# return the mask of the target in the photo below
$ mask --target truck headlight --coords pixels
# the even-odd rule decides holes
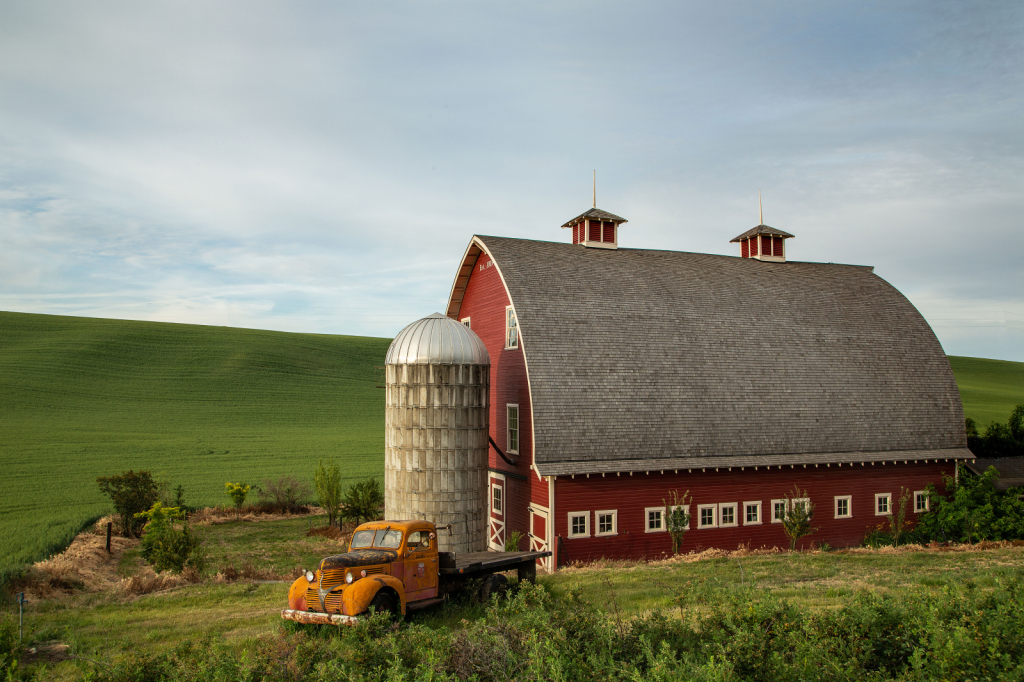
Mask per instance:
[[[308,582],[312,583],[315,579],[315,575],[313,571],[307,570],[305,573],[305,578],[306,578]]]
[[[345,580],[347,584],[351,584],[353,582],[354,578],[352,573],[347,571],[346,575]]]

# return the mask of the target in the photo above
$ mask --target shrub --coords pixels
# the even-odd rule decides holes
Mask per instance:
[[[1024,539],[1024,501],[1020,498],[1024,491],[1020,488],[1010,488],[1004,491],[997,491],[994,486],[1000,475],[994,467],[990,467],[980,476],[972,476],[961,468],[957,477],[943,476],[946,495],[941,495],[929,484],[930,511],[920,515],[914,534],[919,540],[944,542],[949,541],[970,543],[986,540],[1003,540]]]
[[[791,543],[791,550],[795,550],[798,540],[815,532],[818,528],[812,528],[811,523],[814,507],[810,500],[806,490],[802,491],[795,485],[793,490],[785,496],[786,506],[786,511],[782,520],[783,530],[790,539]]]
[[[521,531],[513,530],[506,539],[505,546],[505,552],[515,552],[520,551],[520,543],[525,539],[525,535]]]
[[[225,487],[227,495],[230,497],[236,509],[236,520],[240,515],[240,511],[245,502],[247,496],[250,490],[250,486],[244,483],[236,483],[226,482]]]
[[[347,489],[342,499],[343,507],[343,514],[345,518],[360,523],[364,520],[372,520],[378,518],[380,514],[380,510],[384,505],[384,494],[378,478],[369,478],[354,484]]]
[[[663,497],[663,502],[666,507],[666,527],[671,538],[673,554],[677,554],[681,551],[684,535],[689,527],[691,516],[686,509],[691,500],[688,490],[680,497],[677,490],[671,491],[672,503],[667,502]]]
[[[176,508],[167,508],[157,501],[150,510],[140,513],[139,516],[148,520],[141,546],[141,555],[158,571],[170,571],[181,574],[187,566],[201,572],[205,562],[201,552],[202,540],[187,522],[183,522],[180,528],[174,525],[174,520],[183,518],[182,512]]]
[[[21,644],[18,637],[18,627],[14,617],[7,614],[0,614],[0,675],[9,680],[15,679],[21,652]]]
[[[119,520],[121,532],[126,537],[139,537],[146,520],[137,515],[150,508],[158,499],[158,487],[149,471],[134,472],[130,470],[119,475],[108,477],[98,477],[97,482],[101,492],[110,497]]]
[[[994,422],[986,427],[984,434],[979,433],[976,422],[970,418],[966,418],[965,423],[969,450],[978,457],[989,458],[1016,457],[1024,456],[1024,404],[1018,404],[1013,410],[1006,424]]]
[[[300,501],[307,498],[312,493],[309,484],[288,475],[283,475],[275,480],[265,480],[258,490],[258,498],[262,506],[273,506],[276,510],[288,513],[295,513],[301,509]]]
[[[328,513],[328,524],[332,526],[338,517],[342,501],[340,470],[338,464],[332,460],[328,463],[320,459],[316,468],[314,478],[314,484],[319,505]]]

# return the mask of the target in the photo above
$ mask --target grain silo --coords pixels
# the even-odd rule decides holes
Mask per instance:
[[[437,312],[404,328],[392,342],[386,357],[386,421],[385,492],[386,518],[397,520],[425,519],[440,525],[451,524],[452,533],[438,532],[440,550],[458,552],[483,551],[486,547],[486,534],[489,386],[490,358],[482,340],[468,327]]]

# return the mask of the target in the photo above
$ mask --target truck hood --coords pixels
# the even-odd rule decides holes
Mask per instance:
[[[374,549],[361,549],[337,555],[329,556],[323,559],[320,564],[320,570],[333,569],[391,563],[397,560],[398,554],[396,550]]]

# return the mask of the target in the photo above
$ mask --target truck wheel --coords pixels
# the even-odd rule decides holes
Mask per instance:
[[[492,597],[504,595],[508,589],[508,580],[506,576],[499,574],[492,574],[485,579],[480,591],[480,596],[481,602],[486,603],[490,601]]]
[[[397,614],[396,602],[394,596],[389,591],[383,590],[379,590],[370,603],[370,608],[375,609],[376,613],[386,612],[393,615]]]

